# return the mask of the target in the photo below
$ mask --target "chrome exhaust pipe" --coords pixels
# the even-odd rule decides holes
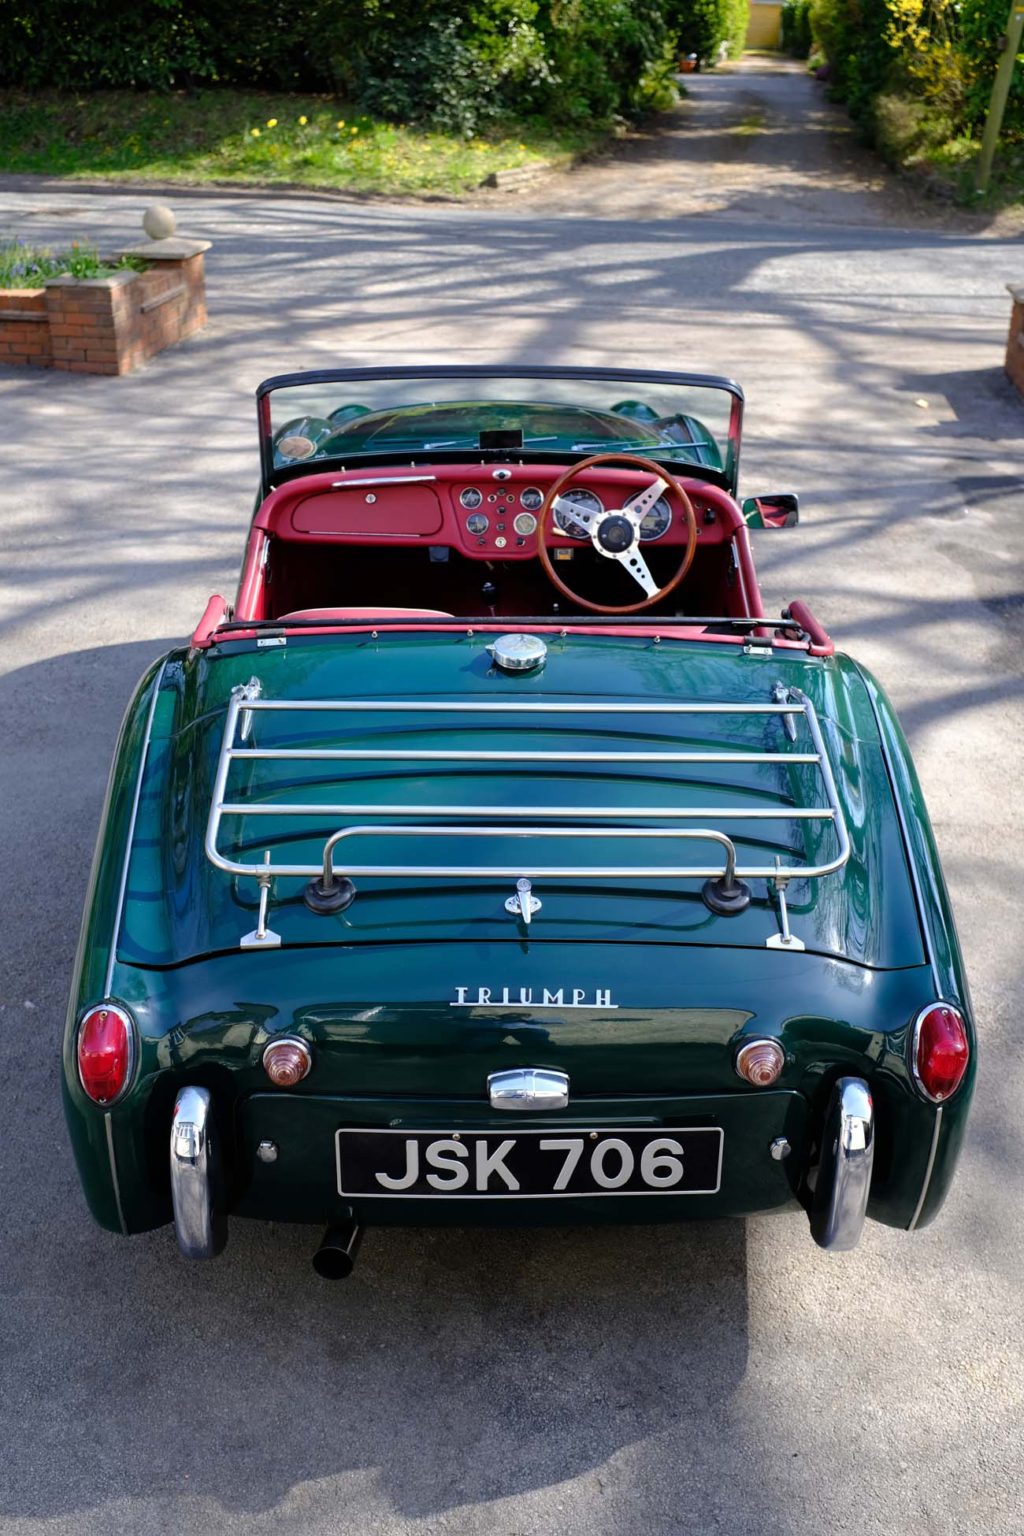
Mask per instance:
[[[314,1269],[323,1279],[340,1280],[350,1277],[363,1235],[362,1225],[353,1218],[327,1229],[312,1260]]]

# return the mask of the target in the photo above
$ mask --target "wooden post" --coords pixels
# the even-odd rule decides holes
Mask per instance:
[[[976,173],[976,189],[980,193],[987,189],[994,155],[1000,131],[1024,24],[1024,0],[1012,0],[999,64],[994,83],[983,135],[982,146]]]

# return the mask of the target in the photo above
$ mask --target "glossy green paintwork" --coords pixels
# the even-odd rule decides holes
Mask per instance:
[[[970,1013],[957,947],[930,829],[903,739],[878,685],[846,658],[815,658],[783,648],[764,658],[725,644],[574,635],[553,643],[544,672],[511,677],[492,671],[483,636],[437,633],[303,637],[275,650],[235,641],[193,657],[177,651],[144,680],[123,728],[103,823],[65,1043],[65,1100],[75,1150],[90,1206],[103,1226],[138,1231],[168,1220],[167,1132],[175,1091],[188,1080],[212,1089],[236,1211],[311,1222],[337,1215],[332,1136],[339,1124],[510,1125],[485,1102],[486,1074],[518,1065],[561,1067],[572,1079],[572,1106],[542,1124],[722,1124],[726,1130],[726,1167],[718,1196],[523,1203],[377,1202],[361,1213],[370,1221],[656,1220],[766,1210],[807,1199],[804,1178],[831,1083],[845,1072],[867,1076],[876,1100],[878,1137],[870,1216],[900,1227],[913,1222],[931,1153],[935,1111],[914,1087],[908,1068],[908,1035],[917,1011],[940,994]],[[201,847],[229,691],[256,674],[267,697],[405,697],[767,700],[776,681],[802,688],[816,704],[836,767],[854,853],[845,872],[791,888],[794,927],[807,944],[806,954],[765,949],[777,924],[762,881],[746,914],[715,918],[700,901],[699,882],[552,882],[528,939],[502,909],[511,882],[363,881],[353,908],[335,917],[314,917],[299,901],[300,880],[279,882],[270,922],[285,940],[280,950],[240,952],[237,939],[255,924],[256,884],[215,871]],[[131,816],[137,817],[110,994],[126,1003],[140,1026],[140,1062],[131,1091],[108,1112],[119,1189],[114,1190],[105,1113],[84,1098],[73,1067],[74,1025],[83,1007],[104,995]],[[531,782],[531,799],[583,803],[601,787],[630,804],[662,804],[671,793],[707,804],[708,783],[679,789],[668,770],[618,767],[610,792],[605,770],[576,765]],[[664,722],[599,715],[554,731],[538,717],[516,724],[537,748],[563,746],[654,745]],[[294,1093],[270,1093],[259,1059],[270,1036],[296,1031],[313,1047],[315,1070]],[[762,1093],[739,1082],[732,1065],[738,1041],[767,1033],[783,1040],[788,1058],[776,1091]],[[937,1210],[953,1173],[971,1090],[969,1080],[943,1112],[923,1222]],[[442,778],[388,777],[372,764],[359,774],[358,799],[444,798]],[[512,804],[521,770],[502,767],[460,776],[457,797],[465,803]],[[538,1010],[518,1001],[521,989],[612,990],[615,1009]],[[765,727],[732,720],[727,736],[705,723],[684,742],[765,743]],[[724,790],[747,804],[779,793],[758,771]],[[415,715],[402,729],[421,745],[454,725]],[[461,986],[471,1000],[482,986],[510,1000],[499,1008],[453,1007]],[[502,726],[457,727],[465,745],[500,745]],[[269,1168],[254,1162],[253,1147],[263,1135],[280,1141],[282,1156]],[[323,799],[323,784],[298,771],[287,795]],[[264,817],[247,857],[257,858],[279,831]],[[785,1133],[794,1149],[783,1165],[770,1160],[767,1143]],[[354,719],[348,734],[378,741],[382,722]],[[749,823],[739,853],[768,863]],[[310,825],[311,862],[332,825]],[[537,851],[536,862],[559,862],[565,847]]]

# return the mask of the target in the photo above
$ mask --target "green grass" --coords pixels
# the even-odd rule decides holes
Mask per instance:
[[[56,253],[47,247],[34,247],[20,240],[0,245],[0,288],[37,287],[50,278],[68,274],[79,279],[92,279],[110,276],[122,269],[144,270],[146,263],[134,257],[123,257],[111,263],[102,261],[95,247],[76,243],[66,252]]]
[[[578,129],[557,134],[549,125],[515,125],[470,139],[384,122],[349,110],[336,98],[212,89],[162,94],[113,91],[80,96],[0,90],[0,162],[7,172],[30,172],[66,177],[167,181],[297,185],[378,194],[459,194],[479,185],[492,172],[546,160],[562,162],[602,141],[605,135]]]

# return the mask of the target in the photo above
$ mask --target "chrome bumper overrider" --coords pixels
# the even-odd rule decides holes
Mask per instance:
[[[874,1118],[871,1094],[867,1083],[861,1078],[846,1077],[838,1080],[833,1089],[823,1127],[821,1157],[810,1220],[813,1238],[824,1249],[847,1252],[857,1245],[862,1232],[870,1189],[874,1151]]]
[[[212,1123],[211,1096],[206,1089],[190,1086],[181,1090],[175,1104],[170,1137],[170,1174],[175,1231],[181,1254],[190,1259],[209,1259],[220,1253],[226,1242],[227,1231],[220,1186],[220,1169]]]

